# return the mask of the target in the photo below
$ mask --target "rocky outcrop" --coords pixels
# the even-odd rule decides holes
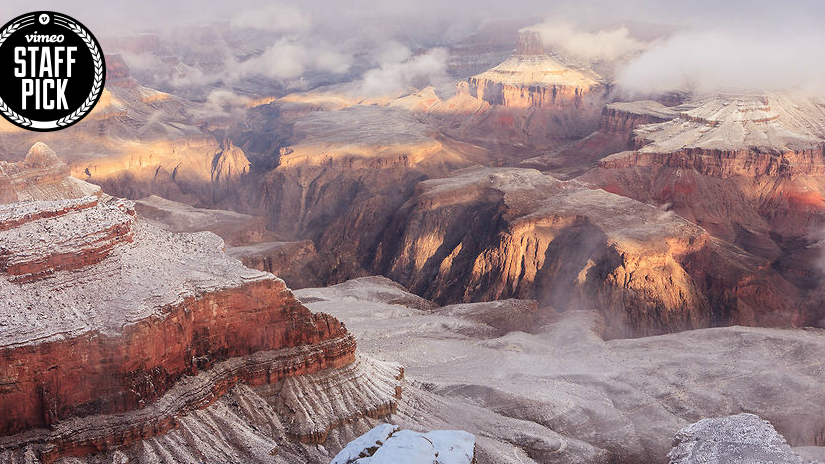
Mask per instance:
[[[673,119],[679,113],[655,101],[641,101],[630,103],[619,102],[606,105],[602,113],[601,124],[599,130],[604,133],[621,135],[629,140],[633,137],[635,129],[643,125],[665,122]]]
[[[593,104],[603,104],[605,87],[601,80],[595,73],[572,69],[549,55],[542,45],[538,32],[533,30],[524,30],[519,33],[519,42],[513,56],[497,66],[468,80],[469,85],[467,89],[470,95],[494,105],[501,105],[507,107],[532,107],[561,110],[572,108],[583,110]]]
[[[55,272],[76,270],[103,261],[116,245],[132,241],[133,237],[134,211],[132,204],[124,201],[101,201],[96,197],[85,197],[81,199],[50,202],[34,202],[23,205],[13,204],[0,206],[0,241],[3,245],[0,249],[0,269],[11,282],[26,282],[40,279]]]
[[[701,420],[682,429],[675,435],[673,447],[668,456],[671,464],[768,464],[772,463],[807,464],[809,463],[794,452],[781,435],[777,433],[771,424],[752,414],[740,414],[732,416]]]
[[[503,168],[463,170],[448,178],[425,181],[418,185],[415,196],[399,211],[375,254],[372,268],[407,286],[414,292],[439,303],[495,300],[510,297],[531,298],[561,310],[586,306],[595,307],[604,313],[609,336],[637,336],[734,323],[753,325],[793,325],[805,319],[806,310],[797,306],[793,288],[758,258],[712,238],[706,231],[671,213],[626,198],[564,182],[530,169]]]
[[[302,361],[277,368],[273,365],[232,373],[238,379],[250,383],[275,382],[287,376],[342,366],[353,361],[354,344],[341,324],[329,317],[312,315],[293,298],[283,283],[270,275],[247,270],[220,254],[221,241],[212,235],[178,237],[162,233],[147,224],[135,223],[122,201],[110,200],[75,211],[67,204],[63,215],[37,219],[37,211],[29,216],[33,220],[2,232],[17,249],[6,250],[3,262],[6,278],[3,290],[9,324],[4,327],[3,347],[5,391],[1,398],[6,419],[0,427],[0,433],[7,435],[34,428],[47,427],[72,417],[128,412],[153,403],[183,375],[194,375],[220,361],[266,351],[305,346],[318,346],[318,353]],[[38,248],[19,237],[44,237],[37,232],[51,229],[70,231],[78,236],[53,237]],[[147,259],[156,260],[165,255],[172,262],[160,269]],[[125,270],[113,276],[102,270],[121,267]],[[80,280],[68,291],[59,291],[62,285]],[[221,277],[232,268],[238,277]],[[45,315],[45,321],[37,319],[32,311]],[[45,306],[41,294],[51,294]],[[181,275],[173,279],[164,277],[173,272]],[[85,305],[71,302],[80,297]],[[125,305],[125,314],[116,309]]]
[[[54,200],[80,197],[100,194],[100,187],[83,182],[69,176],[69,167],[56,157],[55,152],[42,142],[36,142],[29,150],[24,160],[20,162],[10,162],[0,161],[0,204],[32,200]]]
[[[475,437],[467,432],[452,430],[440,430],[423,433],[400,429],[401,427],[383,423],[350,443],[334,457],[330,464],[362,464],[367,462],[377,464],[404,463],[464,464],[475,464]]]

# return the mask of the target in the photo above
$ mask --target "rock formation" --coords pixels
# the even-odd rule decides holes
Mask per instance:
[[[75,192],[97,191],[83,181],[19,175],[11,179],[19,194],[60,190],[56,200],[30,200],[0,206],[0,360],[0,448],[6,461],[25,455],[27,460],[50,462],[62,457],[113,451],[180,427],[182,417],[210,405],[239,383],[259,389],[264,396],[273,389],[286,393],[294,376],[317,374],[316,383],[336,383],[317,395],[341,395],[347,405],[325,419],[313,415],[295,417],[295,404],[281,410],[281,418],[293,417],[281,430],[294,440],[322,441],[332,427],[361,416],[377,417],[392,412],[399,388],[369,377],[355,357],[355,341],[339,321],[328,315],[310,313],[278,278],[269,273],[251,270],[223,253],[224,241],[211,233],[178,234],[167,232],[136,217],[133,202],[102,195],[71,198]],[[28,154],[25,168],[36,171],[55,167],[54,152],[39,144]],[[290,397],[282,392],[273,407]],[[360,389],[359,382],[368,382],[372,389]],[[321,439],[314,425],[323,423]]]
[[[775,463],[798,464],[808,464],[806,460],[794,453],[783,437],[777,433],[771,424],[752,414],[739,414],[732,416],[701,420],[682,429],[676,435],[673,448],[668,455],[671,464],[768,464]]]
[[[595,130],[606,98],[607,86],[601,78],[590,70],[573,68],[564,64],[557,58],[549,55],[542,45],[537,30],[520,30],[518,45],[512,56],[500,64],[459,84],[456,97],[435,108],[436,115],[449,133],[460,139],[476,139],[494,144],[496,137],[515,137],[523,143],[541,147],[552,145],[554,139],[571,139],[583,137]],[[465,111],[474,106],[473,114]],[[453,119],[452,125],[446,122]]]
[[[13,203],[18,201],[49,200],[65,199],[96,195],[100,195],[100,188],[69,176],[70,171],[67,165],[58,159],[55,153],[45,144],[38,142],[30,148],[24,160],[16,163],[0,161],[0,203]]]
[[[666,110],[657,109],[658,116],[668,121],[635,126],[632,147],[600,159],[596,168],[579,178],[608,191],[666,208],[700,226],[715,236],[765,259],[802,293],[814,298],[821,279],[816,243],[825,209],[825,185],[821,180],[825,158],[825,111],[816,100],[769,95],[715,96],[689,102]],[[823,314],[811,314],[802,324],[818,324]],[[640,106],[626,103],[625,108]]]
[[[562,182],[533,170],[513,168],[475,168],[457,172],[449,177],[420,182],[413,198],[400,209],[376,250],[372,268],[407,286],[413,292],[440,303],[484,301],[506,298],[533,298],[562,310],[591,306],[603,312],[610,336],[647,335],[709,326],[735,324],[783,326],[796,324],[808,315],[806,307],[798,305],[792,286],[767,266],[767,262],[711,237],[705,230],[673,214],[643,203],[571,182]]]
[[[488,102],[493,105],[501,105],[507,107],[532,107],[562,110],[572,108],[577,108],[584,111],[589,99],[596,95],[595,104],[603,103],[604,85],[600,77],[593,72],[576,70],[564,65],[558,60],[550,56],[543,46],[538,32],[530,29],[520,31],[518,45],[512,56],[497,66],[469,79],[467,90],[472,96]]]

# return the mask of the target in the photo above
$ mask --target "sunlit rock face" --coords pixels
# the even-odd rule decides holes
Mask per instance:
[[[580,178],[606,190],[651,204],[661,205],[709,231],[713,235],[767,260],[802,292],[815,292],[821,281],[817,242],[821,238],[822,214],[825,209],[825,183],[821,180],[825,167],[825,111],[819,100],[779,95],[760,95],[730,96],[720,95],[700,99],[664,110],[657,108],[656,117],[666,121],[636,125],[629,149],[602,158],[595,168]],[[650,112],[649,104],[627,103],[623,108],[637,114]],[[821,315],[812,314],[802,324],[818,324]]]
[[[714,238],[703,229],[678,216],[658,208],[574,182],[563,182],[534,170],[511,168],[491,168],[460,170],[449,177],[420,182],[413,198],[398,212],[374,255],[373,268],[410,288],[414,292],[440,303],[493,300],[512,297],[532,298],[561,309],[593,307],[605,314],[608,336],[638,336],[727,324],[768,325],[793,325],[806,317],[811,309],[799,304],[797,291],[761,259]]]
[[[0,121],[0,137],[4,158],[11,161],[20,160],[34,142],[44,142],[60,153],[74,177],[102,186],[107,193],[131,199],[138,199],[152,194],[203,206],[225,205],[233,201],[230,194],[250,172],[250,163],[241,149],[231,143],[202,129],[211,119],[226,117],[213,110],[184,100],[173,95],[140,85],[132,76],[130,70],[117,54],[107,56],[109,78],[99,101],[89,115],[77,124],[58,132],[38,133],[19,129],[4,121]]]
[[[87,196],[99,196],[101,192],[99,187],[79,180],[69,176],[70,168],[58,158],[53,150],[41,142],[36,142],[28,151],[23,162],[10,162],[0,161],[0,203],[14,203],[19,201],[69,199]]]
[[[512,56],[500,64],[485,72],[472,77],[468,81],[470,95],[495,105],[510,107],[534,107],[548,109],[567,109],[572,107],[584,110],[587,99],[601,91],[602,95],[594,103],[603,103],[605,87],[601,78],[591,71],[572,69],[549,55],[543,46],[538,31],[524,30],[520,32],[518,45]]]
[[[0,445],[2,462],[51,462],[63,456],[79,456],[116,450],[180,427],[182,418],[210,405],[239,384],[259,389],[248,400],[266,403],[289,424],[278,428],[279,434],[297,442],[323,442],[333,428],[358,417],[378,417],[390,413],[400,391],[391,379],[400,378],[399,367],[374,365],[369,359],[356,363],[354,339],[339,321],[328,315],[311,313],[292,294],[283,281],[269,273],[250,269],[223,253],[224,241],[212,233],[179,234],[168,232],[136,216],[133,202],[106,195],[82,181],[65,177],[69,173],[46,146],[39,143],[15,169],[11,185],[17,195],[31,198],[0,206],[0,375]],[[291,391],[309,392],[315,383],[336,385],[331,392],[319,388],[318,395],[342,395],[348,406],[340,410],[294,416],[300,402],[311,398]],[[321,372],[325,374],[296,386],[287,379]],[[233,452],[242,443],[215,443]],[[54,165],[62,166],[63,180],[56,179]],[[53,200],[42,198],[50,192],[57,193]]]

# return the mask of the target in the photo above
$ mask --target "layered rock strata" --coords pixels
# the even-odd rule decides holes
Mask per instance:
[[[608,87],[600,76],[587,69],[575,69],[549,54],[543,47],[538,32],[530,29],[520,31],[518,45],[512,56],[498,65],[459,84],[456,97],[434,108],[437,118],[449,133],[461,139],[474,139],[494,143],[490,135],[502,137],[509,135],[522,143],[542,147],[552,146],[555,139],[572,139],[586,136],[598,126],[599,116],[605,103]],[[492,132],[485,138],[484,131]],[[474,99],[480,105],[471,105]]]
[[[291,439],[322,441],[331,428],[359,417],[378,417],[392,412],[399,388],[364,376],[364,372],[386,372],[389,378],[399,377],[398,367],[362,369],[355,360],[355,341],[342,324],[330,315],[310,313],[291,293],[282,280],[268,273],[249,269],[223,253],[224,241],[212,233],[179,234],[167,232],[137,217],[131,201],[101,195],[45,201],[25,201],[0,206],[0,375],[0,446],[13,456],[29,453],[33,459],[48,463],[63,456],[82,456],[122,448],[180,427],[182,417],[213,403],[238,384],[291,391],[290,378],[319,372],[318,383],[328,382],[328,394],[344,397],[347,405],[323,420],[307,410],[305,416],[292,419]],[[77,184],[83,192],[93,188],[81,181],[71,181],[61,195],[71,197]],[[35,182],[22,184],[21,191],[43,186]],[[312,422],[325,431],[300,425]]]
[[[817,100],[767,94],[738,96],[719,95],[695,100],[667,110],[673,113],[667,121],[636,126],[629,149],[602,158],[597,166],[579,178],[608,191],[666,208],[699,225],[715,236],[766,259],[802,292],[809,292],[818,287],[821,280],[817,243],[825,209],[825,185],[820,181],[825,168],[825,110]],[[805,323],[815,323],[820,316]]]

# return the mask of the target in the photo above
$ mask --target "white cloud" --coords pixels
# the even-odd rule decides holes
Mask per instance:
[[[359,92],[365,96],[376,96],[389,95],[404,91],[411,88],[419,89],[428,85],[439,86],[450,80],[445,71],[449,53],[442,48],[430,49],[424,53],[401,60],[395,61],[391,60],[383,63],[378,67],[365,72],[359,87]],[[396,48],[395,53],[384,56],[393,56],[397,59],[403,56],[409,56],[409,49],[405,54]]]
[[[299,77],[308,71],[322,71],[340,74],[347,72],[351,66],[352,60],[351,56],[332,50],[330,46],[324,44],[314,47],[309,47],[301,43],[297,38],[290,37],[277,39],[274,44],[265,50],[261,55],[250,58],[234,65],[230,72],[231,77],[247,77],[257,75],[275,79],[290,79]]]
[[[641,50],[645,48],[645,44],[631,36],[627,28],[623,26],[610,30],[601,30],[594,32],[580,31],[568,24],[548,21],[530,28],[538,31],[546,47],[559,50],[573,58],[586,62],[614,60]]]
[[[811,92],[822,92],[825,88],[825,50],[816,45],[825,42],[825,33],[817,31],[797,32],[754,30],[715,30],[680,33],[653,47],[631,62],[618,72],[617,81],[621,89],[634,93],[646,94],[686,89],[700,93],[760,90],[799,90]]]

